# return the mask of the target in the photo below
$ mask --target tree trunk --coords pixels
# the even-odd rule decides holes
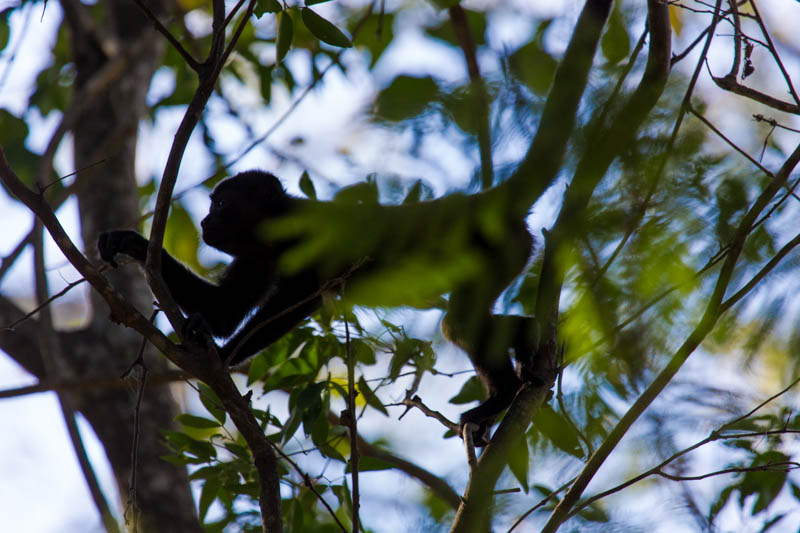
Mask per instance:
[[[84,111],[73,130],[75,167],[83,170],[76,177],[82,235],[88,257],[97,259],[96,243],[98,233],[105,230],[132,226],[139,216],[135,161],[138,125],[146,110],[146,96],[152,76],[164,52],[164,40],[133,1],[115,0],[101,4],[102,19],[91,19],[87,7],[75,2],[64,2],[65,21],[70,27],[76,71],[76,91],[87,83],[110,61],[110,54],[136,52],[130,58],[124,73],[106,86]],[[166,452],[159,431],[171,427],[179,410],[168,386],[153,386],[145,390],[140,413],[136,494],[141,531],[194,531],[200,528],[185,469],[171,465],[158,457]],[[64,337],[70,341],[64,352],[70,359],[67,363],[77,378],[119,376],[137,355],[141,339],[135,332],[113,323],[101,298],[91,291],[93,315],[85,331]],[[74,395],[75,404],[91,424],[103,445],[116,477],[123,504],[128,500],[131,471],[136,388],[86,390]],[[152,297],[143,277],[134,268],[124,268],[107,273],[116,287],[146,315],[152,309]],[[146,366],[152,373],[166,369],[166,360],[148,347],[145,351]],[[149,2],[151,10],[160,15],[165,12],[165,3]]]

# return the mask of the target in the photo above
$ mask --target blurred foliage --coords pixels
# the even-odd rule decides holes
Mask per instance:
[[[466,240],[476,225],[490,234],[504,214],[504,205],[476,205],[471,196],[451,192],[454,173],[463,189],[479,171],[480,96],[464,74],[455,82],[451,70],[402,61],[420,49],[445,50],[443,60],[464,57],[446,9],[455,3],[388,3],[366,13],[366,3],[289,4],[260,0],[201,123],[200,149],[214,165],[195,180],[205,191],[220,179],[203,179],[238,161],[242,149],[267,130],[261,108],[302,97],[311,83],[320,95],[331,70],[370,90],[349,125],[334,133],[314,124],[297,126],[335,148],[266,141],[258,157],[294,172],[305,197],[334,199],[287,222],[283,230],[312,234],[307,247],[287,259],[300,266],[311,258],[330,257],[332,273],[342,266],[330,251],[414,250],[373,278],[347,290],[346,305],[328,306],[250,361],[246,384],[286,410],[280,417],[257,401],[254,410],[266,433],[311,474],[315,488],[347,525],[352,516],[352,498],[344,472],[351,448],[345,427],[333,424],[329,414],[341,409],[346,395],[345,357],[349,349],[356,359],[357,415],[395,426],[401,409],[392,406],[404,388],[416,392],[422,381],[440,383],[452,377],[437,358],[440,339],[423,338],[409,322],[352,305],[393,304],[439,309],[442,293],[477,268]],[[565,368],[554,397],[536,415],[530,430],[511,447],[507,484],[540,498],[551,495],[576,472],[691,331],[708,300],[720,262],[741,219],[770,180],[697,121],[687,116],[677,138],[670,140],[688,78],[679,62],[657,108],[605,175],[581,219],[581,237],[558,253],[557,266],[564,274],[559,323]],[[725,423],[791,383],[800,370],[796,256],[789,255],[746,303],[730,309],[703,344],[697,365],[684,370],[668,392],[682,401],[659,400],[651,408],[654,418],[637,422],[632,447],[617,450],[617,464],[651,466],[715,431],[731,432],[713,442],[719,465],[686,459],[680,466],[698,475],[727,468],[740,470],[679,488],[711,526],[737,512],[765,529],[791,521],[781,509],[800,500],[800,481],[794,472],[763,467],[797,460],[790,433],[800,430],[791,392],[730,428]],[[544,19],[501,3],[487,3],[464,11],[485,82],[493,157],[499,182],[508,178],[530,142],[562,52],[573,9]],[[182,431],[164,432],[170,462],[193,466],[191,477],[200,485],[199,513],[209,531],[258,530],[257,487],[250,453],[211,391],[200,383],[197,396],[205,412],[181,415]],[[559,183],[531,209],[537,216],[554,210],[581,157],[593,149],[590,123],[602,112],[644,26],[643,13],[624,1],[612,10]],[[40,154],[28,141],[34,114],[57,118],[69,107],[74,77],[67,32],[62,25],[50,48],[50,59],[36,75],[22,117],[0,108],[0,143],[19,176],[31,185]],[[771,202],[772,211],[748,237],[727,297],[743,286],[798,231],[798,201]],[[338,531],[331,517],[288,461],[281,461],[288,531]],[[167,47],[159,73],[170,81],[147,111],[156,126],[175,108],[183,110],[197,86],[196,76],[173,47]],[[774,170],[795,138],[783,130],[766,139],[746,107],[728,101],[713,111],[743,123],[737,137],[752,154],[764,148],[764,163]],[[164,246],[198,272],[210,270],[200,259],[196,213],[179,201],[172,204]],[[534,314],[545,240],[536,226],[536,252],[527,269],[500,299],[497,311]],[[181,1],[184,17],[174,17],[168,29],[198,58],[209,48],[210,35],[186,23],[191,16],[210,18],[208,3]],[[632,527],[619,499],[586,505],[574,519],[575,527]],[[433,530],[452,518],[450,507],[431,490],[417,502]],[[686,46],[707,23],[703,15],[671,8],[673,30],[693,36],[675,40]],[[449,401],[460,406],[484,397],[478,379],[471,375]],[[653,477],[620,493],[637,497],[651,489],[669,491],[674,481]],[[525,36],[505,45],[502,17],[520,18]],[[720,94],[695,92],[692,105],[703,114]],[[515,518],[533,504],[512,494],[507,515]],[[623,97],[642,73],[645,58],[639,57],[623,86]],[[153,179],[140,187],[142,209],[150,205],[158,183]],[[9,44],[8,9],[0,13],[0,50]],[[387,438],[381,447],[413,460],[416,453]],[[388,462],[362,457],[362,471],[392,469]],[[352,171],[363,178],[344,187],[330,175]],[[374,138],[380,154],[364,157],[354,152]],[[640,472],[631,470],[608,474],[616,484]],[[233,129],[244,141],[233,150],[225,135]],[[362,173],[362,160],[376,161],[383,167]],[[400,48],[409,34],[416,38],[412,52]],[[436,472],[460,484],[459,473]],[[552,509],[551,499],[534,516]],[[464,160],[449,161],[451,150]],[[380,208],[389,199],[399,207]],[[618,109],[620,97],[607,108]]]

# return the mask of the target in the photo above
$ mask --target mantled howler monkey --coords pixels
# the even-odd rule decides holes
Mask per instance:
[[[488,400],[463,414],[460,421],[477,423],[481,428],[474,436],[476,444],[484,444],[493,419],[510,404],[521,383],[509,354],[512,347],[528,376],[535,350],[530,317],[491,314],[494,301],[527,264],[533,243],[523,217],[505,215],[494,205],[492,210],[483,208],[492,201],[491,191],[477,195],[451,195],[443,199],[411,205],[389,206],[322,202],[289,196],[274,175],[259,171],[247,171],[220,182],[211,194],[210,212],[201,222],[203,241],[234,258],[216,285],[196,275],[164,251],[162,258],[162,276],[175,300],[194,323],[205,323],[214,337],[231,337],[219,347],[219,356],[235,365],[273,343],[321,306],[320,288],[328,280],[344,274],[356,263],[363,264],[348,275],[348,297],[360,281],[384,277],[399,267],[420,258],[425,265],[441,265],[447,279],[432,282],[437,293],[451,293],[442,326],[445,335],[467,353],[488,394]],[[115,267],[115,255],[124,254],[144,263],[148,241],[135,231],[121,230],[100,234],[98,245],[101,258]],[[345,228],[332,248],[320,247],[317,241],[326,230],[325,225],[292,225],[307,213],[319,220],[335,220],[334,229]],[[366,298],[371,305],[403,305],[402,291],[395,290],[387,302],[374,292]],[[429,272],[432,280],[439,273]]]

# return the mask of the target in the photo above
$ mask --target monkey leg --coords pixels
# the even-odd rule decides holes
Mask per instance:
[[[509,315],[492,315],[488,313],[477,316],[473,313],[459,313],[460,308],[453,308],[453,303],[462,303],[451,299],[451,311],[443,318],[442,327],[444,335],[467,353],[479,378],[483,384],[488,397],[479,405],[461,414],[461,424],[474,423],[480,428],[473,433],[473,441],[476,446],[482,446],[488,443],[489,430],[500,413],[509,406],[520,387],[521,381],[514,369],[511,356],[511,348],[516,348],[515,343],[521,321]]]

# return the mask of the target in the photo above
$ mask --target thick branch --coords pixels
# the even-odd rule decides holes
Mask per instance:
[[[742,85],[737,82],[736,78],[728,75],[722,77],[711,77],[717,86],[725,90],[739,95],[760,103],[777,110],[796,115],[800,113],[800,105],[789,103],[768,95],[746,86]]]
[[[281,501],[279,487],[280,477],[278,471],[278,464],[275,452],[272,448],[273,444],[267,438],[253,414],[248,399],[242,396],[228,373],[220,370],[209,375],[204,380],[215,393],[219,396],[224,408],[245,440],[253,456],[256,469],[258,473],[259,497],[259,503],[262,515],[262,528],[265,533],[280,533],[282,529]]]
[[[108,532],[119,532],[119,527],[111,512],[107,502],[100,488],[98,480],[90,462],[76,423],[76,412],[71,400],[65,393],[56,393],[69,437],[79,465],[103,524]],[[60,342],[53,326],[53,319],[51,310],[48,305],[42,305],[40,312],[40,333],[42,340],[42,359],[45,365],[45,371],[50,376],[63,374],[58,367],[63,364],[63,357]],[[44,257],[43,227],[40,221],[35,222],[33,233],[35,288],[37,300],[41,304],[49,300],[49,294]]]
[[[535,412],[545,401],[552,383],[547,383],[541,386],[525,385],[520,391],[498,427],[490,442],[481,455],[476,468],[471,471],[469,482],[450,533],[487,531],[494,488],[500,475],[508,462],[508,457],[511,447],[523,438]]]
[[[40,219],[66,258],[105,300],[111,309],[112,314],[117,321],[133,328],[147,338],[155,347],[163,352],[174,363],[196,376],[205,365],[174,345],[167,337],[125,300],[74,245],[52,210],[45,202],[43,196],[28,189],[10,167],[1,146],[0,149],[0,178],[7,188]]]
[[[587,0],[574,29],[563,58],[556,71],[535,136],[527,154],[515,172],[504,185],[508,193],[508,205],[512,213],[526,213],[556,178],[566,151],[567,143],[574,128],[579,104],[586,86],[598,43],[612,4],[612,0]]]
[[[200,68],[199,64],[194,58],[180,43],[161,22],[157,17],[142,0],[133,0],[137,5],[147,16],[154,26],[174,48],[189,66],[191,68],[196,71]]]
[[[579,105],[602,31],[612,4],[611,0],[587,0],[575,27],[569,45],[555,75],[536,135],[526,156],[512,177],[498,188],[506,193],[506,202],[513,213],[526,212],[535,201],[550,185],[560,169],[567,144],[573,130]],[[520,390],[475,468],[471,472],[470,479],[451,531],[456,532],[482,531],[489,528],[489,514],[494,488],[506,464],[509,450],[519,437],[524,434],[536,410],[544,400],[556,377],[556,360],[555,316],[536,315],[543,330],[537,358],[541,363],[538,369],[542,385],[536,386],[529,384]]]
[[[739,256],[746,240],[758,216],[787,181],[790,174],[800,160],[800,144],[742,219],[730,244],[728,254],[719,274],[718,279],[701,320],[664,368],[620,420],[590,459],[572,486],[562,500],[556,507],[542,532],[555,532],[571,511],[598,470],[628,430],[638,418],[660,394],[689,357],[709,333],[724,310],[722,301],[731,279]]]
[[[492,186],[494,178],[491,147],[490,114],[490,100],[486,85],[481,75],[477,60],[475,44],[471,34],[465,12],[461,4],[455,4],[449,11],[450,20],[460,46],[464,55],[471,84],[470,97],[474,99],[477,108],[475,114],[481,166],[481,184],[484,191]]]
[[[175,135],[160,183],[153,217],[145,267],[150,287],[175,331],[181,331],[184,318],[161,277],[161,253],[169,208],[181,161],[190,137],[201,117],[214,88],[227,56],[231,52],[251,14],[256,0],[251,0],[243,17],[226,50],[225,45],[225,12],[223,0],[214,0],[213,5],[212,42],[208,56],[198,70],[199,84],[191,100]]]
[[[555,262],[558,250],[580,232],[583,227],[584,215],[594,190],[605,175],[612,162],[633,142],[647,116],[658,100],[665,86],[670,70],[671,36],[667,5],[658,0],[649,0],[648,20],[650,40],[648,59],[642,79],[636,89],[618,112],[609,127],[597,122],[591,137],[589,147],[579,162],[567,192],[558,218],[548,239],[537,298],[536,315],[541,320],[554,320],[557,315],[563,275],[561,268]]]

